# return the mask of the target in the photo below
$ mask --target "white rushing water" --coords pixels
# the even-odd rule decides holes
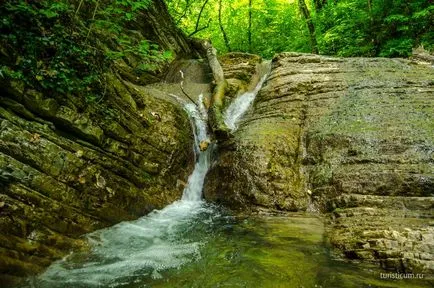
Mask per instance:
[[[146,277],[155,278],[162,277],[160,272],[172,268],[176,268],[200,258],[200,247],[204,244],[201,239],[194,238],[194,229],[200,229],[200,225],[209,224],[215,218],[219,216],[217,211],[202,200],[202,191],[205,178],[210,166],[210,159],[213,148],[211,144],[206,151],[200,151],[200,142],[205,141],[210,142],[207,127],[207,113],[200,94],[198,105],[186,102],[175,96],[183,105],[193,123],[196,163],[193,171],[183,192],[182,199],[171,204],[160,210],[156,210],[138,220],[129,222],[123,222],[111,227],[97,231],[87,235],[92,248],[89,252],[72,254],[54,263],[41,275],[28,284],[32,287],[122,287]],[[227,116],[234,125],[250,105],[265,79],[265,75],[253,92],[247,96],[238,98],[234,108],[228,107]]]
[[[189,177],[187,185],[183,193],[182,200],[189,201],[197,201],[201,200],[204,181],[210,166],[212,146],[205,151],[201,151],[199,146],[202,141],[210,142],[207,130],[207,123],[208,117],[206,109],[203,104],[203,97],[202,93],[199,97],[198,106],[191,103],[184,104],[185,109],[194,123],[194,132],[195,152],[198,157],[193,173]]]
[[[73,254],[60,261],[54,263],[38,279],[34,280],[33,286],[40,287],[116,287],[136,277],[160,277],[159,271],[179,267],[200,257],[199,248],[203,244],[199,241],[186,242],[176,236],[181,234],[193,224],[199,215],[214,213],[210,207],[205,205],[201,200],[204,180],[210,164],[211,147],[204,152],[200,152],[199,145],[201,141],[210,141],[207,129],[207,117],[206,110],[203,106],[202,95],[199,95],[199,106],[189,103],[182,102],[193,123],[194,139],[194,148],[196,155],[196,162],[193,173],[190,175],[181,200],[175,202],[161,210],[155,210],[146,216],[131,222],[123,222],[109,228],[100,230],[86,236],[93,247],[88,255],[79,255]]]
[[[224,121],[227,126],[233,131],[238,128],[237,124],[241,118],[252,104],[256,96],[267,78],[269,72],[270,62],[263,62],[262,72],[263,74],[255,87],[253,91],[249,91],[241,95],[234,100],[226,110],[224,113]]]

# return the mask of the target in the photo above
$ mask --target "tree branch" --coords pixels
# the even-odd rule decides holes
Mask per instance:
[[[195,105],[198,106],[197,104],[191,97],[184,89],[183,82],[184,84],[184,74],[181,69],[180,72],[182,80],[183,79],[180,83],[180,86],[181,90],[186,97]]]
[[[207,25],[203,27],[199,28],[201,29],[196,30],[187,36],[190,37],[191,37],[197,33],[208,28],[210,24],[211,20],[211,17],[208,21]]]
[[[211,17],[208,21],[207,25],[200,28],[199,27],[200,22],[201,18],[203,12],[205,7],[209,0],[205,0],[205,1],[201,7],[200,12],[199,12],[197,20],[196,19],[195,30],[193,32],[188,35],[188,37],[190,37],[203,30],[208,28],[211,21]]]
[[[181,16],[177,19],[175,23],[178,24],[179,24],[179,23],[186,15],[191,3],[189,0],[186,0],[186,5],[184,10]]]
[[[209,0],[205,0],[205,2],[204,2],[198,15],[197,21],[196,22],[195,31],[197,31],[199,27],[200,20],[205,7]]]
[[[75,12],[75,15],[76,17],[83,3],[83,0],[80,0],[79,4]]]
[[[223,26],[221,17],[222,7],[222,0],[219,0],[219,9],[218,14],[219,26],[224,38],[225,45],[229,52],[231,51],[231,48],[229,44],[229,40]]]

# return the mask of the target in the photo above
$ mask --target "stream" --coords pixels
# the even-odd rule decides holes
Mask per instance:
[[[220,287],[409,287],[409,282],[402,280],[393,281],[380,279],[380,270],[375,266],[351,264],[332,256],[324,236],[323,220],[310,214],[261,215],[234,215],[222,208],[206,202],[202,200],[202,190],[206,174],[211,164],[212,145],[205,151],[200,151],[199,143],[210,139],[207,129],[207,114],[200,95],[198,107],[192,103],[182,102],[194,125],[194,130],[196,163],[181,199],[160,210],[155,211],[135,221],[123,222],[111,227],[91,233],[86,236],[91,246],[90,251],[73,253],[63,259],[52,264],[43,274],[29,280],[25,287],[55,288],[60,287]],[[237,98],[228,108],[225,113],[225,122],[232,130],[236,130],[238,122],[250,106],[261,87],[266,80],[266,75],[262,75],[255,89]],[[411,287],[428,287],[421,283],[411,281]]]

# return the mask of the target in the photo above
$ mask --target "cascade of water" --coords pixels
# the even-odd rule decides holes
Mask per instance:
[[[190,176],[181,200],[175,202],[161,210],[157,210],[133,222],[123,222],[109,228],[100,230],[86,236],[93,247],[89,255],[72,255],[63,260],[52,264],[34,283],[37,287],[102,287],[99,285],[117,286],[119,282],[139,276],[159,277],[159,271],[180,266],[200,257],[199,249],[201,241],[187,243],[176,237],[195,222],[199,214],[210,214],[214,213],[211,208],[205,205],[201,198],[203,183],[210,164],[211,147],[205,151],[200,151],[200,141],[210,141],[207,129],[207,115],[206,110],[202,103],[202,95],[200,95],[198,107],[191,103],[182,102],[193,123],[194,139],[194,149],[197,159],[193,172]],[[85,258],[85,263],[74,264],[76,258]]]
[[[207,131],[207,121],[208,117],[206,109],[203,104],[203,96],[202,93],[199,97],[199,102],[198,106],[190,103],[184,105],[185,109],[190,116],[194,123],[194,127],[195,153],[198,158],[193,172],[190,176],[186,187],[183,192],[182,200],[191,201],[197,201],[201,200],[203,186],[206,174],[208,172],[210,165],[210,159],[212,147],[204,151],[200,151],[200,143],[203,141],[210,141]]]
[[[271,66],[269,61],[265,61],[260,68],[260,78],[254,89],[243,94],[236,98],[230,105],[226,110],[224,114],[224,121],[227,126],[233,131],[237,129],[237,125],[239,121],[253,102],[253,101],[267,78]]]
[[[207,114],[200,94],[198,106],[188,103],[176,97],[183,105],[193,123],[196,161],[194,169],[183,192],[182,199],[171,204],[160,210],[155,210],[146,216],[134,221],[121,223],[109,228],[100,230],[86,235],[92,247],[88,253],[73,254],[60,261],[53,263],[46,271],[31,283],[31,287],[117,287],[143,277],[160,278],[159,272],[166,269],[175,268],[200,258],[201,239],[195,240],[187,240],[182,237],[186,231],[193,229],[198,222],[209,223],[213,218],[218,217],[218,213],[201,199],[203,186],[206,174],[209,169],[212,150],[212,144],[206,151],[201,151],[200,146],[201,141],[210,141],[207,129]],[[227,112],[228,118],[239,119],[248,107],[243,104],[244,110],[240,108],[230,108]],[[265,80],[265,74],[251,95],[251,102]]]

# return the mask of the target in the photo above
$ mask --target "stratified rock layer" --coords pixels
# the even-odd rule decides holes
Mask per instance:
[[[7,287],[21,278],[40,272],[55,259],[59,259],[72,249],[85,248],[85,241],[79,239],[82,234],[126,220],[135,219],[157,208],[163,207],[181,196],[183,188],[179,183],[185,182],[193,167],[193,140],[190,122],[187,115],[179,106],[166,101],[167,95],[155,95],[137,84],[146,84],[159,80],[163,73],[137,73],[133,65],[138,59],[131,58],[118,59],[100,81],[105,85],[98,99],[73,95],[61,95],[33,90],[18,82],[9,82],[0,78],[0,287]],[[148,9],[137,16],[136,21],[129,23],[124,32],[133,35],[137,41],[147,39],[180,56],[196,56],[194,45],[176,28],[169,15],[163,1],[154,1]],[[110,42],[110,36],[97,34],[92,41],[100,43]]]
[[[433,208],[434,180],[434,69],[429,65],[421,65],[402,59],[333,58],[308,54],[282,53],[273,59],[272,72],[256,99],[252,109],[243,119],[232,140],[220,144],[220,156],[210,172],[206,181],[205,194],[208,199],[236,208],[244,207],[255,208],[265,207],[286,210],[334,211],[328,230],[332,244],[343,249],[348,257],[380,261],[385,268],[403,271],[434,271]]]
[[[192,168],[192,139],[189,119],[182,110],[174,105],[145,94],[138,87],[113,78],[104,101],[86,107],[82,110],[72,103],[64,103],[33,91],[20,91],[21,99],[7,92],[0,97],[0,272],[17,276],[24,276],[37,271],[64,253],[66,248],[71,248],[81,244],[76,238],[85,233],[124,220],[134,219],[156,208],[162,207],[180,197],[183,187],[176,187],[178,178],[185,181]],[[48,102],[54,103],[52,109],[45,112],[40,109]],[[131,102],[123,101],[127,96]]]

